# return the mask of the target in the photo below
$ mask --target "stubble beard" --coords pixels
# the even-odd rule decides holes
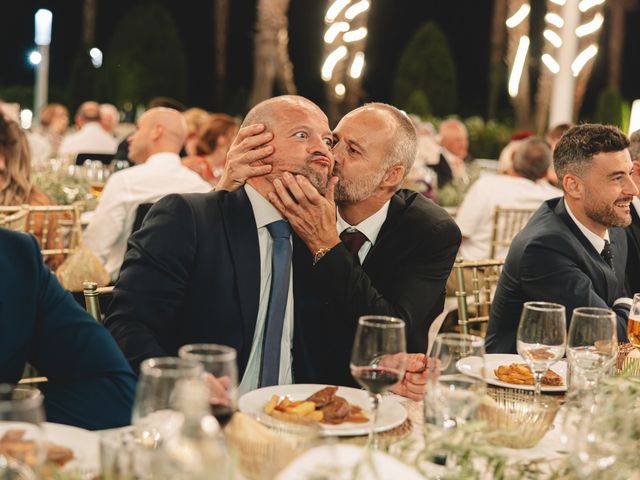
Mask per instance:
[[[338,172],[334,170],[334,175],[338,176],[339,180],[335,188],[335,199],[336,203],[346,204],[357,203],[369,198],[380,184],[384,176],[385,171],[375,172],[367,176],[362,176],[355,180],[347,180]]]
[[[588,218],[595,222],[608,228],[615,227],[625,227],[631,224],[631,216],[630,212],[624,219],[617,214],[613,205],[603,203],[599,204],[590,203],[585,205],[585,213]]]

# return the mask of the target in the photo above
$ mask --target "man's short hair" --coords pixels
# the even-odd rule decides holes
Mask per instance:
[[[521,141],[516,150],[513,159],[513,171],[519,175],[532,181],[536,181],[545,176],[551,163],[552,156],[550,148],[546,141],[538,137],[530,137]]]
[[[571,129],[572,125],[568,123],[563,123],[554,126],[547,131],[546,135],[546,139],[557,142],[562,136],[566,132]]]
[[[631,134],[629,139],[630,141],[629,150],[632,161],[640,160],[640,129]]]
[[[377,102],[365,104],[364,107],[374,107],[389,113],[395,125],[394,136],[392,141],[387,150],[387,154],[384,160],[383,168],[387,169],[392,166],[399,164],[404,166],[404,177],[408,174],[414,164],[417,152],[417,135],[415,127],[409,116],[405,113],[393,106],[388,104]]]
[[[592,157],[601,153],[616,152],[621,151],[629,147],[629,140],[617,127],[598,124],[583,124],[572,127],[560,139],[553,152],[554,168],[561,183],[564,175],[571,174],[583,176],[592,164]]]

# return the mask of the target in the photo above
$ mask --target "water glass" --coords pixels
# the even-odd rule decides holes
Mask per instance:
[[[571,378],[572,388],[581,386],[589,390],[595,387],[599,379],[611,369],[616,358],[618,349],[617,340],[617,321],[616,314],[608,308],[601,308],[583,307],[574,309],[568,334],[567,345],[567,356],[571,370]]]
[[[46,457],[46,448],[41,425],[45,418],[42,406],[43,397],[38,389],[27,387],[15,387],[5,384],[0,384],[0,453],[0,479],[33,479],[40,478],[40,473]],[[11,448],[11,441],[16,442],[22,442],[19,448]]]
[[[476,411],[486,391],[486,386],[484,370],[484,340],[480,337],[467,334],[445,333],[437,335],[432,348],[428,364],[429,372],[428,378],[429,384],[424,404],[426,422],[446,430],[466,422]],[[464,359],[474,364],[474,376],[463,373],[464,369],[459,362]]]
[[[561,305],[547,302],[525,302],[523,308],[517,333],[517,351],[525,359],[533,374],[535,385],[535,398],[540,399],[542,379],[550,366],[562,358],[564,354],[567,336],[566,325],[565,307]]]
[[[205,379],[209,387],[209,400],[211,407],[211,414],[215,416],[222,427],[226,425],[237,408],[237,394],[238,378],[236,356],[236,351],[233,347],[215,344],[189,344],[180,348],[178,353],[180,358],[201,363],[205,371]]]

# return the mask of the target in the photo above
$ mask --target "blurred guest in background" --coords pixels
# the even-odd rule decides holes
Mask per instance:
[[[205,180],[213,186],[217,184],[223,172],[227,153],[238,131],[239,126],[239,122],[231,116],[224,114],[211,114],[207,123],[202,129],[193,142],[189,144],[187,149],[194,153],[183,158],[183,164],[197,173]]]
[[[627,291],[629,295],[640,293],[640,198],[636,195],[633,199],[631,207],[632,223],[626,228],[628,248],[628,255],[626,273],[626,279]],[[640,190],[640,130],[639,130],[630,135],[630,143],[629,150],[633,166],[632,179]]]
[[[488,259],[490,255],[494,210],[498,206],[509,208],[537,208],[544,200],[561,196],[563,192],[551,186],[545,179],[552,158],[550,149],[543,139],[531,137],[520,141],[508,173],[504,175],[488,174],[481,176],[469,189],[456,215],[456,222],[460,228],[463,238],[459,254],[465,261],[475,261]],[[506,258],[507,248],[503,248],[495,254],[495,258]]]
[[[53,201],[42,191],[33,184],[31,178],[31,156],[25,133],[16,122],[7,119],[0,113],[0,206],[16,206],[25,205],[43,206],[52,205]],[[45,213],[31,214],[27,221],[35,235],[41,243],[45,221]],[[63,259],[63,255],[56,255],[48,258],[47,263],[54,271]],[[51,231],[55,230],[57,222],[56,214],[47,213],[47,229]],[[51,249],[60,247],[56,242],[55,236],[48,236],[46,247]]]
[[[49,156],[54,157],[57,153],[61,142],[68,127],[69,121],[69,111],[65,106],[59,103],[50,103],[44,107],[40,113],[40,122],[42,129],[41,134],[48,142],[50,146]]]
[[[185,150],[188,155],[196,155],[196,146],[202,133],[208,124],[210,119],[210,113],[203,109],[194,107],[186,110],[182,113],[185,119],[187,127],[187,138],[185,142]]]
[[[0,379],[0,383],[18,383],[27,362],[34,366],[40,374],[47,377],[47,381],[38,387],[43,390],[47,421],[69,424],[88,429],[105,429],[128,425],[131,420],[131,410],[135,392],[135,377],[117,345],[109,333],[81,308],[69,293],[65,291],[48,268],[43,263],[38,244],[32,236],[0,228]]]
[[[449,183],[454,179],[458,179],[465,181],[467,178],[465,163],[470,161],[468,132],[465,126],[461,121],[454,119],[446,119],[440,125],[439,130],[441,151],[438,163],[432,167],[435,171],[438,177],[438,186],[439,188]]]
[[[526,130],[520,130],[513,133],[508,144],[502,149],[498,159],[498,173],[503,174],[507,174],[512,171],[513,159],[516,151],[523,140],[532,136],[533,132]]]
[[[585,306],[611,308],[617,313],[618,341],[627,341],[626,329],[631,300],[627,297],[624,286],[627,251],[624,227],[631,223],[630,203],[639,190],[631,179],[632,164],[628,149],[629,141],[624,134],[615,127],[589,124],[582,124],[567,131],[557,144],[553,153],[555,169],[561,182],[564,196],[544,202],[511,244],[497,288],[491,310],[486,339],[486,351],[492,353],[516,353],[516,336],[523,303],[529,301],[546,301],[565,305],[568,323],[574,308]]]
[[[97,153],[114,154],[117,148],[117,142],[114,137],[103,128],[100,123],[100,111],[98,103],[91,101],[83,103],[78,109],[75,118],[75,122],[79,130],[76,132],[68,135],[62,140],[59,150],[60,154],[73,155],[80,153]]]
[[[100,198],[94,214],[84,234],[85,244],[103,261],[113,280],[117,278],[124,256],[138,206],[142,203],[153,203],[169,193],[207,192],[211,190],[211,185],[204,181],[199,175],[182,165],[178,154],[186,138],[186,127],[184,119],[180,113],[173,109],[158,107],[149,110],[143,114],[138,123],[137,131],[129,137],[129,156],[137,165],[113,174],[109,179]]]
[[[120,114],[116,106],[111,104],[106,103],[99,106],[100,122],[103,129],[110,134],[115,137],[116,133],[115,131],[118,126],[120,122]]]
[[[562,123],[564,124],[559,124],[549,129],[546,134],[545,139],[549,145],[552,153],[554,150],[556,145],[564,133],[570,129],[573,125],[566,123]],[[561,187],[554,169],[553,163],[549,168],[547,176],[548,181],[554,186]]]

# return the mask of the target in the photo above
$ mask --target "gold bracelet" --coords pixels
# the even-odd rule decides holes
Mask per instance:
[[[331,249],[332,248],[321,248],[315,252],[313,256],[313,266],[315,266],[321,258],[327,254]]]

